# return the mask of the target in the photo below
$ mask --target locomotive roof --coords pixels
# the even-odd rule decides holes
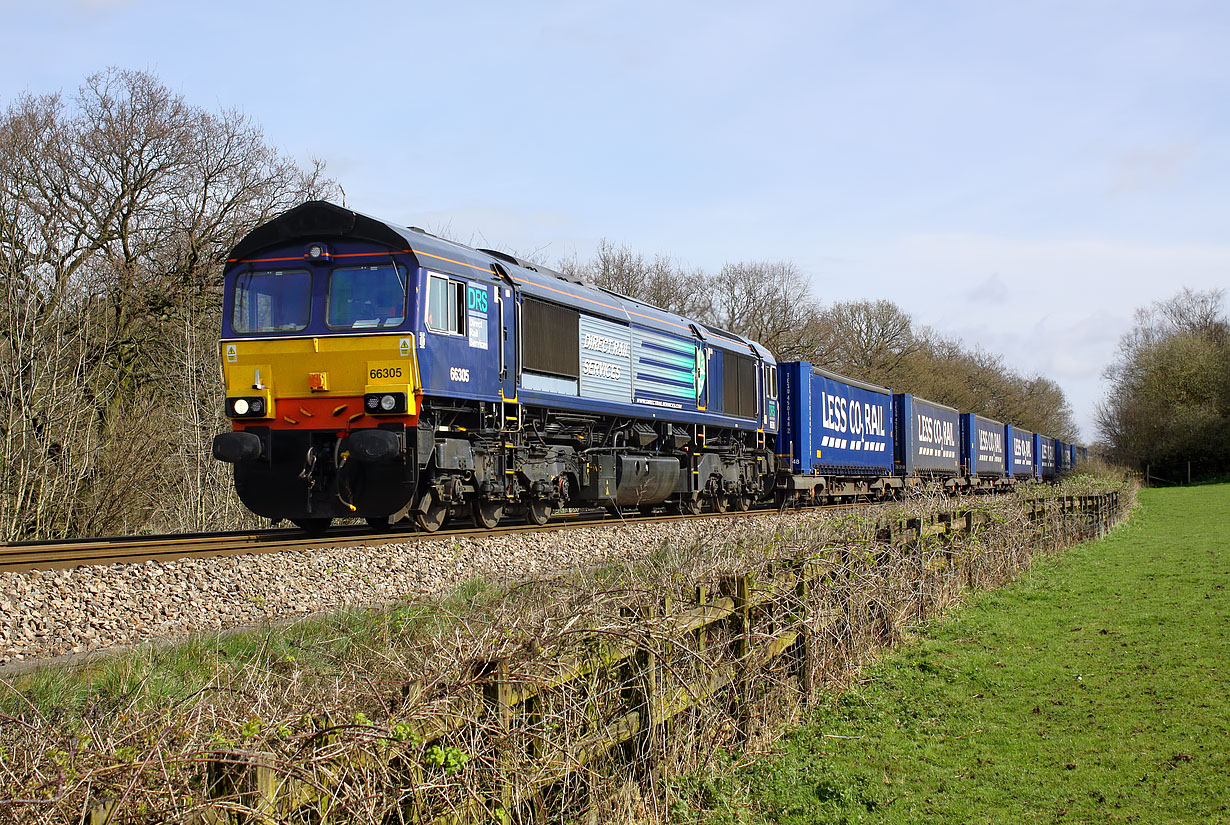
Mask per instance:
[[[334,237],[373,242],[413,254],[425,268],[472,278],[480,272],[490,281],[500,281],[499,269],[521,285],[524,294],[568,305],[574,308],[679,335],[697,334],[713,345],[750,351],[767,360],[774,360],[768,349],[743,337],[664,310],[641,301],[567,276],[543,266],[494,250],[476,249],[432,235],[420,229],[403,227],[324,201],[308,201],[278,216],[253,230],[236,245],[228,257],[229,265],[249,259],[264,249],[297,241]]]

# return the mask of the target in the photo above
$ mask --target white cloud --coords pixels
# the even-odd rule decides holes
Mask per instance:
[[[971,291],[970,296],[971,300],[982,303],[991,304],[1004,304],[1007,300],[1007,287],[999,276],[995,274],[985,280]]]
[[[1121,155],[1114,164],[1111,192],[1116,195],[1137,195],[1150,193],[1172,184],[1191,163],[1196,155],[1195,144],[1185,141],[1161,148],[1132,150]]]

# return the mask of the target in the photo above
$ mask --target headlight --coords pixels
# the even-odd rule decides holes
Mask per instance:
[[[377,392],[375,393],[366,393],[364,397],[364,410],[370,414],[405,414],[408,408],[407,394],[403,392],[397,392],[385,393]]]
[[[227,398],[225,408],[227,416],[233,418],[261,418],[266,417],[267,407],[266,401],[262,396],[250,397]]]

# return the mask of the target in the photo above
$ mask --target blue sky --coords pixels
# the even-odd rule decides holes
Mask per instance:
[[[1067,390],[1087,438],[1104,368],[1137,307],[1187,287],[1230,287],[1230,4],[1141,2],[488,3],[146,2],[142,0],[0,0],[8,35],[0,60],[0,102],[23,92],[73,91],[88,74],[111,66],[149,70],[197,106],[239,108],[263,126],[269,141],[299,158],[320,157],[343,186],[351,208],[544,259],[589,255],[600,237],[714,271],[729,260],[794,260],[822,301],[889,297],[930,327],[1002,354],[1014,368],[1055,378]]]

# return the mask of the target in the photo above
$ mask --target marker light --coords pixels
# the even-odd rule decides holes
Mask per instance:
[[[241,416],[246,414],[249,410],[249,402],[242,398],[235,400],[233,407],[235,414]]]
[[[386,411],[392,411],[396,405],[397,399],[392,395],[384,395],[380,401],[381,408]]]
[[[329,261],[331,257],[328,247],[322,243],[318,242],[313,242],[304,249],[304,256],[314,263],[324,263]]]

